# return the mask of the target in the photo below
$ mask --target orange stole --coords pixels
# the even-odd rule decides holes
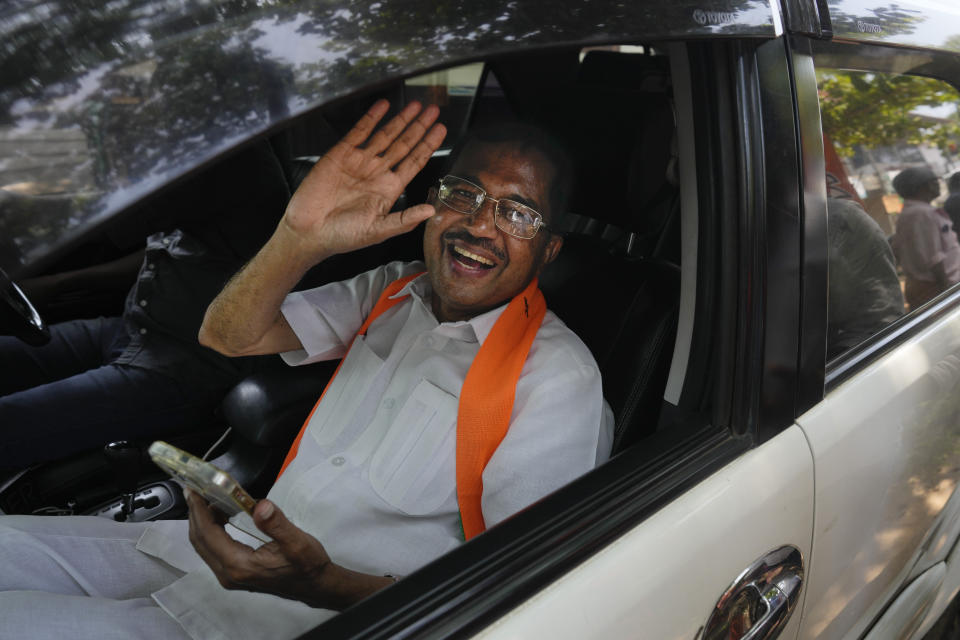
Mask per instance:
[[[546,312],[546,304],[534,278],[523,291],[512,299],[495,323],[490,333],[481,346],[465,377],[459,400],[456,439],[456,483],[458,502],[465,539],[469,540],[485,530],[481,502],[483,489],[482,472],[508,430],[518,381],[531,346]],[[388,285],[357,334],[362,336],[374,319],[405,298],[389,299],[420,273],[397,280]],[[326,393],[326,388],[300,431],[282,465],[280,475],[295,457],[303,434],[314,412]],[[327,388],[339,370],[339,365]]]

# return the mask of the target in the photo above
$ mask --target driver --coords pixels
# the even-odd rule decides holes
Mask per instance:
[[[270,235],[291,196],[281,161],[270,143],[263,141],[246,149],[184,187],[159,197],[137,216],[157,231],[148,237],[144,249],[113,262],[33,279],[28,290],[34,301],[113,289],[128,290],[122,316],[72,320],[52,325],[50,343],[34,348],[13,337],[0,335],[0,426],[0,474],[97,448],[115,440],[149,440],[208,426],[225,393],[243,377],[270,364],[265,358],[230,359],[197,344],[196,336],[205,308],[230,276],[252,257]]]
[[[5,629],[35,637],[67,628],[73,635],[140,635],[147,638],[294,637],[440,555],[592,468],[610,454],[613,415],[603,400],[599,371],[586,346],[546,308],[535,279],[559,251],[563,240],[549,229],[563,209],[566,163],[548,140],[532,128],[516,126],[474,134],[453,156],[450,172],[430,191],[429,202],[394,214],[388,210],[445,137],[435,108],[410,104],[376,133],[372,133],[389,106],[382,100],[319,162],[292,199],[272,238],[210,304],[200,334],[201,342],[230,355],[281,353],[291,365],[347,355],[306,424],[268,498],[257,503],[251,522],[233,524],[272,538],[266,545],[228,524],[201,497],[189,492],[190,522],[116,523],[99,518],[0,518],[0,561],[5,567],[0,604]],[[287,295],[305,271],[327,257],[385,240],[425,221],[424,264],[391,263],[348,281]]]

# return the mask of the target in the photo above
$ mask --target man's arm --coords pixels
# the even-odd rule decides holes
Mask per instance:
[[[586,347],[581,345],[580,358],[569,358],[563,353],[548,355],[546,348],[529,358],[518,386],[510,428],[483,470],[482,508],[485,525],[489,528],[592,469],[610,456],[613,437],[613,416],[603,399],[601,375]]]
[[[195,549],[213,571],[221,585],[226,589],[262,592],[304,602],[310,606],[340,611],[394,582],[394,578],[360,573],[335,564],[317,539],[298,528],[269,500],[261,500],[254,509],[253,517],[256,525],[274,540],[256,549],[233,540],[223,528],[221,514],[195,493],[187,490],[186,494],[190,513],[189,537]]]
[[[391,213],[390,208],[413,177],[424,167],[447,133],[442,124],[434,124],[439,112],[435,105],[422,110],[418,103],[411,103],[372,136],[374,129],[390,106],[382,99],[375,104],[344,138],[319,160],[292,198],[275,232],[258,254],[234,276],[208,308],[199,335],[199,342],[229,356],[255,355],[294,350],[302,346],[279,310],[287,294],[311,267],[331,256],[369,246],[411,230],[435,212],[430,204],[417,205],[399,213]]]

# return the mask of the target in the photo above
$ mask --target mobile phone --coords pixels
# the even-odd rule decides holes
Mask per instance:
[[[163,441],[155,441],[150,445],[148,452],[154,462],[170,475],[201,495],[212,504],[231,517],[242,512],[251,515],[256,502],[229,474],[210,463]]]

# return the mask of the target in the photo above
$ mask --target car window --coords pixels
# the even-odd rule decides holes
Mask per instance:
[[[405,102],[416,100],[424,104],[436,104],[440,109],[440,121],[445,123],[450,131],[461,131],[467,122],[471,105],[476,94],[483,74],[483,63],[478,62],[449,68],[410,78],[404,82],[404,96]],[[441,151],[451,149],[456,136],[448,136],[441,147]]]
[[[957,153],[960,140],[959,95],[951,85],[939,79],[906,74],[843,69],[831,58],[832,67],[815,60],[825,149],[829,253],[827,358],[832,358],[857,345],[960,281],[960,248],[955,230],[960,229],[960,210],[954,223],[947,210],[960,208],[960,194],[947,205],[949,179],[960,170]]]

